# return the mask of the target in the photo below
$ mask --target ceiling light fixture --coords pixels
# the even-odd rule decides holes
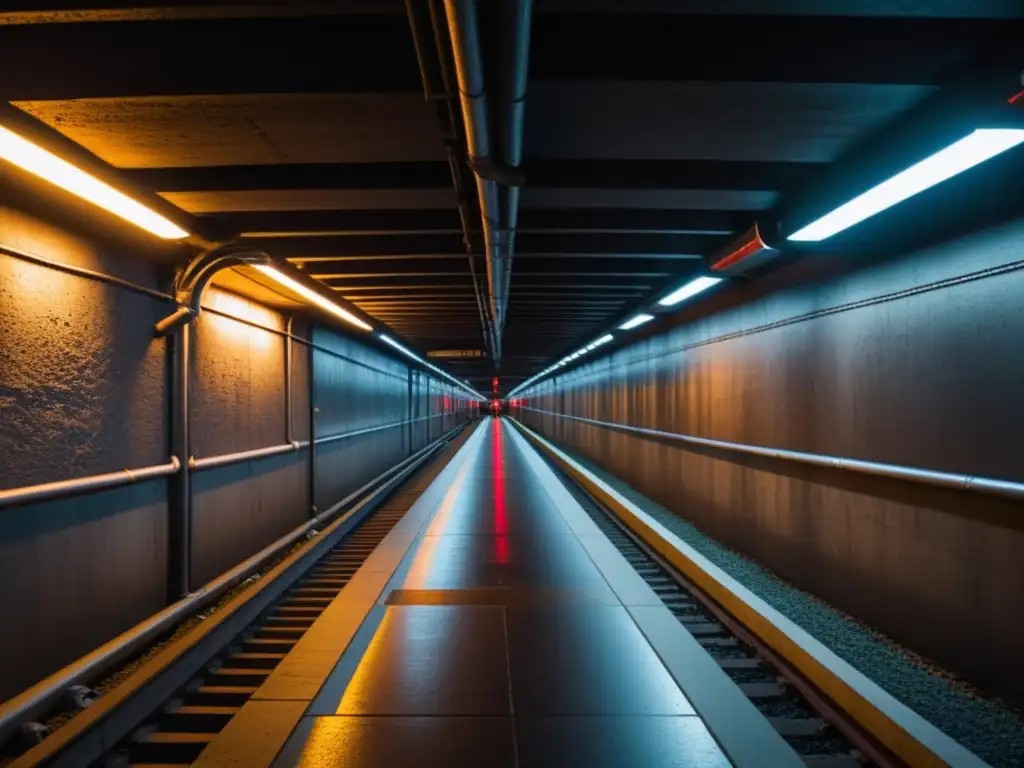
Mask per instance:
[[[642,313],[636,315],[632,318],[619,326],[618,325],[619,330],[631,330],[654,319],[652,315]]]
[[[687,283],[661,299],[658,303],[662,306],[673,306],[721,282],[722,278],[708,277],[699,277]]]
[[[371,326],[352,313],[333,302],[272,266],[268,265],[250,265],[255,269],[289,290],[301,296],[309,302],[357,327],[367,331],[374,330]]]
[[[0,125],[0,158],[113,214],[163,239],[175,240],[188,237],[189,233],[166,218],[106,183],[6,128]]]
[[[979,129],[870,189],[788,236],[788,240],[796,242],[817,242],[830,237],[868,218],[960,173],[1024,142],[1024,129]]]

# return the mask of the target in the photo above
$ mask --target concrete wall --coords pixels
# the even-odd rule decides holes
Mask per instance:
[[[307,348],[293,341],[292,389],[295,394],[293,436],[285,435],[285,337],[231,319],[236,318],[284,332],[286,320],[281,314],[259,304],[213,288],[204,295],[204,303],[233,317],[204,312],[196,322],[191,386],[190,429],[193,456],[202,458],[273,446],[308,438],[308,363]],[[193,479],[192,587],[201,585],[304,522],[310,516],[308,449],[297,453],[265,458],[198,472]]]
[[[532,412],[530,408],[722,440],[1024,481],[1019,437],[1024,431],[1024,357],[1017,351],[1024,332],[1024,220],[1004,227],[871,266],[840,268],[835,264],[801,267],[707,303],[680,316],[681,324],[535,387],[519,414],[528,425],[581,452],[714,537],[757,560],[797,586],[815,594],[996,693],[1017,696],[1024,687],[1024,623],[1019,619],[1024,593],[1024,506],[970,493],[951,491],[650,440]]]
[[[168,343],[153,336],[154,324],[171,306],[157,298],[17,258],[11,249],[118,277],[152,289],[168,291],[173,271],[166,259],[120,246],[41,221],[0,203],[0,490],[166,463],[169,449]],[[160,480],[38,504],[0,509],[0,609],[4,617],[0,643],[0,701],[30,685],[166,605],[168,557],[167,480]],[[203,304],[233,317],[204,312],[195,324],[190,411],[192,455],[203,458],[309,439],[313,391],[316,435],[337,434],[409,418],[443,406],[443,398],[428,399],[426,376],[416,373],[411,392],[409,369],[404,362],[328,330],[296,322],[294,332],[320,347],[292,341],[292,434],[285,427],[285,337],[285,318],[274,309],[210,288]],[[309,448],[297,452],[195,472],[192,479],[192,589],[196,588],[308,519],[311,514]],[[317,451],[316,504],[324,509],[467,417],[464,399],[457,413],[451,397],[447,416],[325,445]]]
[[[166,307],[150,298],[10,257],[0,251],[0,487],[5,489],[167,462],[164,341],[154,339],[151,329]],[[0,640],[0,700],[164,606],[166,588],[166,484],[159,480],[113,491],[0,511],[0,609],[4,617]],[[0,208],[0,245],[26,250],[56,261],[109,273],[154,288],[161,287],[158,269],[118,253],[100,250],[84,239],[7,208]]]

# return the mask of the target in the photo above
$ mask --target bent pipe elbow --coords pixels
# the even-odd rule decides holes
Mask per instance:
[[[158,336],[167,336],[189,322],[200,314],[202,293],[207,285],[217,273],[225,269],[246,264],[267,264],[271,260],[269,254],[238,244],[230,244],[201,253],[189,262],[176,280],[175,291],[175,298],[179,305],[174,312],[156,323],[155,331]]]

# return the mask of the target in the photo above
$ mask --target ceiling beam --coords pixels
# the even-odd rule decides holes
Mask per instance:
[[[682,254],[699,255],[706,254],[722,244],[726,238],[720,235],[676,234],[605,234],[599,235],[577,234],[519,234],[516,239],[517,247],[526,252],[567,253],[575,252],[621,254]]]
[[[524,166],[529,188],[577,189],[687,189],[773,191],[784,189],[807,178],[824,164],[808,163],[752,161],[639,159],[569,158],[528,158]]]
[[[437,230],[462,232],[458,210],[453,209],[390,210],[327,210],[243,212],[221,213],[201,216],[225,228],[242,233],[308,233],[379,232],[396,234]]]
[[[463,247],[461,234],[435,234],[408,236],[390,234],[380,235],[325,236],[312,238],[302,237],[246,238],[246,244],[272,253],[278,257],[289,258],[313,256],[346,255],[405,254],[411,250],[419,254],[430,254],[435,252],[444,255],[456,252]]]
[[[770,191],[784,189],[803,180],[820,168],[821,163],[752,161],[572,158],[528,158],[523,162],[528,188],[655,189],[688,189]],[[132,169],[125,171],[134,181],[160,192],[200,192],[256,190],[393,189],[450,189],[451,177],[447,162],[422,162],[293,164]]]
[[[370,210],[252,211],[210,214],[199,217],[222,228],[253,236],[285,235],[291,233],[309,237],[336,234],[384,234],[461,233],[461,222],[456,209],[421,209],[417,210]],[[659,234],[729,234],[749,224],[750,214],[742,212],[706,210],[586,209],[528,209],[521,212],[517,231],[528,234],[644,232]]]
[[[1000,22],[992,19],[823,16],[808,15],[795,18],[782,16],[607,13],[591,14],[548,14],[536,13],[531,42],[531,77],[535,79],[577,80],[586,79],[701,81],[932,84],[940,82],[945,69],[976,49]]]
[[[136,182],[160,192],[204,192],[254,190],[392,189],[451,189],[450,167],[444,162],[421,161],[407,162],[301,164],[151,168],[125,170],[126,174]]]
[[[71,24],[0,25],[0,65],[5,73],[0,92],[7,101],[62,100],[90,98],[267,93],[356,93],[419,92],[422,88],[405,13],[390,15],[341,15],[333,17],[159,21]]]
[[[641,255],[685,255],[694,260],[721,245],[728,236],[696,234],[620,234],[522,234],[517,237],[517,247],[526,253],[603,253],[618,256]],[[335,254],[350,256],[359,255],[404,254],[411,250],[419,254],[450,254],[462,247],[461,234],[423,234],[414,236],[394,235],[366,235],[307,237],[246,238],[246,243],[284,258],[327,257]]]

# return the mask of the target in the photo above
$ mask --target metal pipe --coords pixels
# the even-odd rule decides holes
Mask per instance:
[[[962,474],[819,454],[723,441],[620,424],[558,413],[541,409],[523,406],[522,410],[534,412],[634,434],[719,450],[763,457],[881,477],[964,491],[968,491],[1015,500],[1024,500],[1024,483],[981,476]]]
[[[219,271],[244,264],[266,264],[270,262],[270,255],[245,245],[226,244],[202,253],[192,259],[178,275],[175,284],[175,299],[180,306],[173,313],[157,322],[155,328],[157,335],[168,335],[200,314],[202,294],[206,286]]]
[[[316,437],[316,419],[317,409],[315,403],[315,356],[317,348],[313,342],[315,330],[315,326],[308,324],[307,331],[310,337],[308,346],[307,369],[308,425],[308,442],[309,446],[308,461],[308,487],[310,515],[315,515],[317,511],[316,502],[316,474],[317,460]]]
[[[316,444],[320,445],[376,432],[434,418],[441,414],[432,415],[414,418],[407,421],[394,422],[383,425],[371,427],[333,435],[316,438]],[[305,442],[298,442],[299,447],[304,447]]]
[[[168,602],[173,602],[188,594],[190,583],[191,507],[190,473],[188,466],[190,459],[186,458],[185,465],[180,472],[173,476],[168,485]],[[175,335],[168,336],[170,367],[169,403],[170,407],[170,453],[176,456],[191,457],[189,426],[189,397],[191,326],[186,322]]]
[[[168,463],[135,469],[124,469],[114,472],[73,479],[4,490],[0,490],[0,509],[67,496],[75,495],[137,483],[142,481],[174,475],[181,469],[181,463],[177,456],[172,455]]]
[[[495,347],[494,327],[489,318],[476,269],[476,256],[473,252],[473,241],[470,235],[469,216],[462,176],[453,147],[450,142],[446,147],[450,171],[453,181],[467,255],[485,344],[493,356]],[[448,121],[448,133],[454,143],[458,123],[453,103],[453,87],[449,76],[448,59],[452,51],[450,42],[442,40],[442,25],[437,0],[428,3],[435,49],[445,96],[445,104]],[[407,0],[407,9],[414,41],[420,37],[420,26],[417,21],[414,0]],[[425,93],[433,89],[429,84],[430,77],[421,61],[421,75],[424,81]]]
[[[290,444],[294,443],[292,432],[292,377],[291,373],[292,363],[292,347],[291,343],[294,315],[289,315],[286,326],[284,372],[284,399],[285,433],[285,443]]]
[[[483,69],[483,60],[474,0],[445,0],[445,9],[451,41],[467,143],[467,150],[476,181],[481,213],[489,297],[488,301],[496,346],[492,351],[495,362],[500,360],[501,332],[503,328],[501,313],[501,282],[503,274],[498,263],[500,246],[496,234],[500,226],[499,196],[497,182],[484,176],[484,169],[492,162],[488,121],[487,97]]]
[[[289,453],[293,453],[308,445],[308,441],[304,443],[294,441],[286,444],[226,454],[198,459],[191,457],[188,462],[189,469],[195,472],[222,467],[250,460],[266,458]]]
[[[139,294],[148,296],[157,300],[167,302],[175,302],[175,296],[124,279],[94,270],[62,263],[25,251],[18,249],[6,244],[0,244],[0,253],[22,260],[69,274],[84,278],[106,283],[110,285],[127,289]]]
[[[87,685],[135,654],[147,644],[181,621],[209,604],[305,536],[317,525],[373,487],[390,479],[378,492],[400,481],[405,474],[402,469],[412,470],[453,435],[456,429],[379,475],[323,513],[301,525],[241,563],[212,580],[196,591],[179,600],[20,694],[0,704],[0,744],[25,721],[40,717],[53,708],[66,690],[72,685]]]
[[[532,17],[532,0],[518,0],[499,4],[503,14],[500,27],[502,31],[500,58],[502,65],[500,85],[500,102],[501,114],[499,135],[501,159],[506,166],[520,168],[522,161],[531,23]],[[520,190],[520,186],[506,186],[504,190],[501,220],[505,248],[502,255],[503,285],[501,319],[506,319],[517,225]]]
[[[155,331],[158,336],[166,336],[170,335],[178,328],[188,323],[193,317],[192,311],[189,307],[183,306],[179,306],[172,314],[159,320],[155,326]]]

